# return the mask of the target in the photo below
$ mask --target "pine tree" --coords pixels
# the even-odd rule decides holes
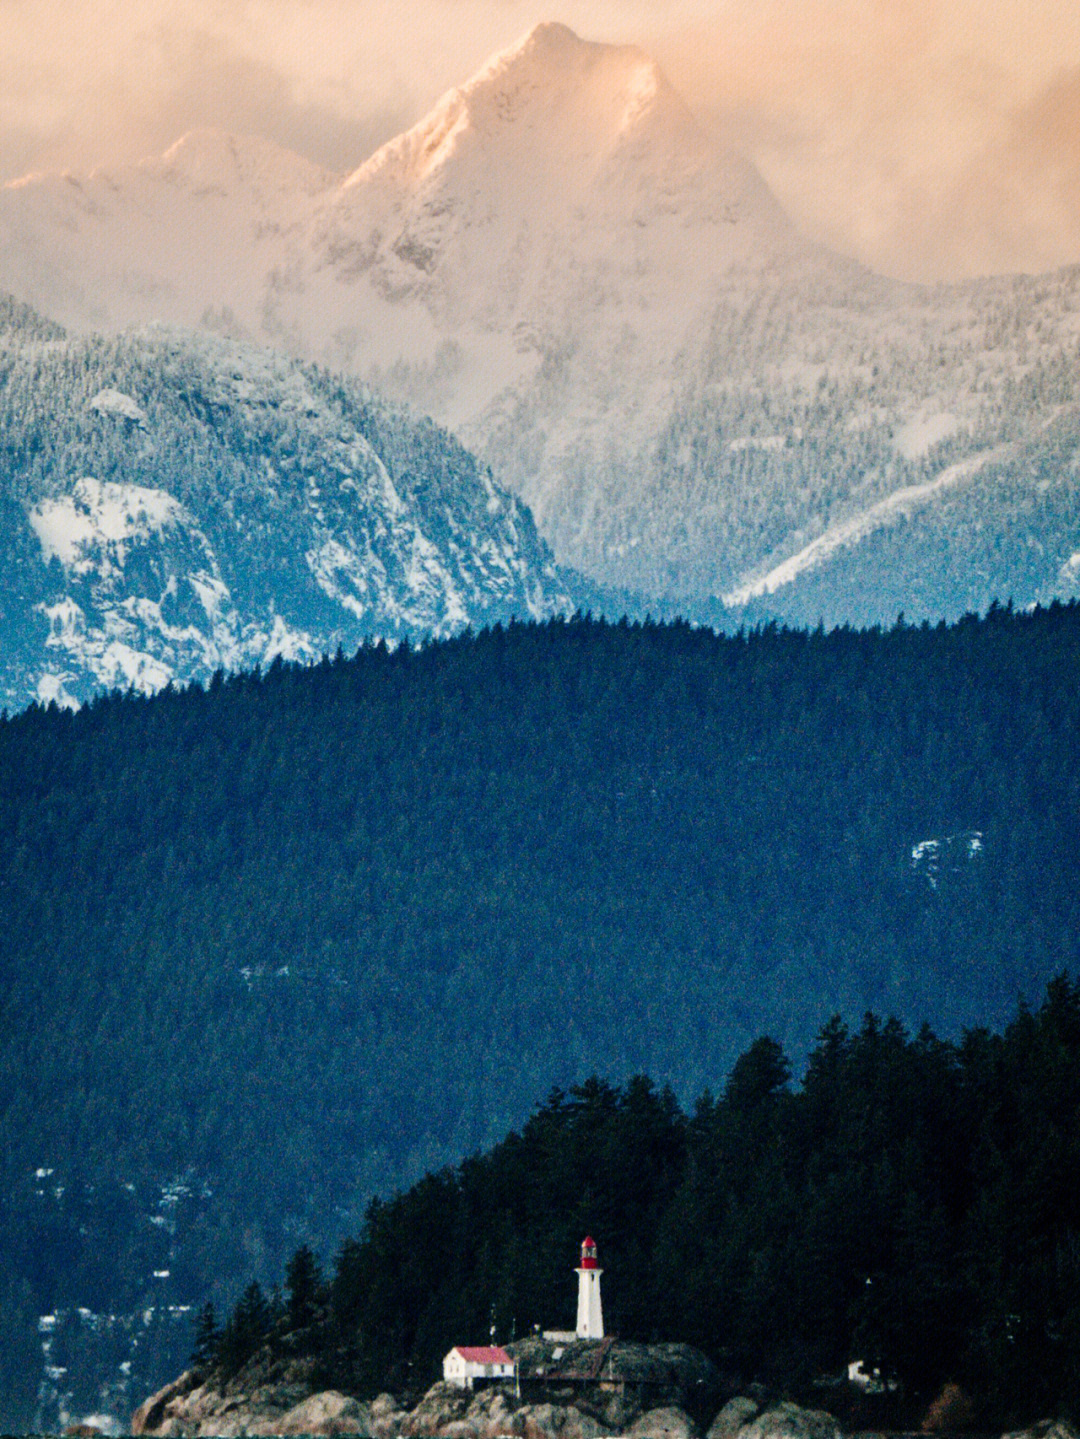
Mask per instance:
[[[212,1302],[207,1301],[199,1310],[196,1318],[193,1347],[191,1353],[191,1364],[200,1371],[208,1369],[216,1362],[221,1335],[216,1319],[215,1310]]]
[[[325,1297],[325,1287],[318,1263],[310,1248],[305,1245],[298,1250],[288,1264],[286,1272],[286,1320],[290,1330],[305,1328],[315,1321],[318,1316]]]

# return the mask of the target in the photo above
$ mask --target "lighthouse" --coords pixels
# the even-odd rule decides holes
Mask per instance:
[[[600,1278],[603,1271],[598,1267],[596,1242],[588,1235],[582,1242],[580,1266],[576,1269],[579,1279],[576,1337],[580,1339],[603,1339],[604,1333],[600,1289]]]

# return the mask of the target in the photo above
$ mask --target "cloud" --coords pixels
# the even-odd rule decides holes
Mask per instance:
[[[110,166],[162,150],[189,127],[208,125],[262,134],[336,170],[350,169],[386,138],[418,118],[442,92],[542,18],[563,20],[588,38],[636,42],[655,54],[706,124],[753,156],[799,224],[826,243],[894,273],[926,277],[1078,260],[1076,135],[1080,134],[1080,8],[1071,0],[667,0],[432,0],[142,0],[0,0],[0,180],[37,168]]]
[[[704,17],[662,40],[663,61],[693,99],[703,120],[736,147],[749,151],[787,209],[808,234],[877,268],[907,278],[930,279],[1080,261],[1075,186],[1062,155],[1080,134],[1073,79],[1080,66],[1080,9],[1052,0],[1022,6],[1007,0],[946,4],[928,0],[762,0],[754,8],[729,0],[719,25]],[[1076,69],[1063,76],[1059,67],[1070,57]]]
[[[0,66],[0,179],[9,179],[35,168],[84,169],[133,161],[164,149],[193,126],[209,126],[264,135],[333,169],[351,169],[412,118],[408,95],[380,97],[351,109],[334,95],[321,99],[320,88],[242,47],[231,33],[180,25],[171,7],[161,7],[153,23],[134,33],[110,34],[108,17],[81,64],[66,46],[44,44],[27,66],[13,64],[11,47],[2,47],[6,58]]]
[[[1039,272],[1080,260],[1080,65],[1061,73],[1029,103],[1015,109],[1003,133],[971,160],[941,200],[933,220],[939,243],[933,261],[939,270],[955,275],[1011,270]]]

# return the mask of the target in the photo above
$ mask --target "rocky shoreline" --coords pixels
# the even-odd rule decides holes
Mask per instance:
[[[843,1439],[838,1423],[830,1414],[784,1402],[763,1412],[755,1400],[740,1395],[726,1403],[704,1431],[683,1408],[673,1404],[645,1410],[621,1431],[573,1404],[519,1403],[511,1387],[492,1387],[475,1394],[440,1381],[430,1388],[413,1410],[404,1409],[393,1395],[384,1393],[371,1400],[360,1400],[336,1390],[323,1390],[289,1403],[294,1396],[291,1385],[266,1385],[248,1395],[224,1392],[203,1381],[196,1371],[188,1371],[143,1403],[132,1418],[131,1434],[169,1439],[240,1439],[244,1436],[362,1436],[366,1439],[594,1439],[620,1432],[628,1439]]]
[[[411,1407],[388,1392],[365,1400],[335,1388],[317,1388],[317,1374],[311,1359],[273,1358],[264,1351],[230,1379],[190,1369],[145,1401],[133,1414],[130,1433],[150,1439],[269,1439],[273,1436],[357,1436],[361,1439],[601,1439],[617,1435],[627,1439],[845,1439],[841,1425],[830,1412],[786,1401],[770,1402],[761,1391],[724,1398],[719,1374],[707,1358],[686,1345],[615,1345],[605,1348],[595,1374],[583,1379],[579,1354],[560,1366],[538,1339],[513,1345],[519,1365],[519,1383],[498,1383],[474,1392],[439,1380]],[[1064,1420],[1046,1420],[1001,1439],[1080,1439],[1080,1431]],[[947,1432],[928,1421],[923,1431],[947,1439]],[[877,1432],[861,1434],[858,1439],[886,1439]]]

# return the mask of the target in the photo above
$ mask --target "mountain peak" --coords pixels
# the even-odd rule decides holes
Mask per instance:
[[[563,93],[574,89],[582,79],[603,75],[607,88],[613,91],[665,93],[681,107],[682,103],[671,88],[654,60],[637,46],[585,40],[564,24],[557,22],[542,22],[505,50],[495,53],[462,88],[463,94],[474,94],[511,79],[519,83],[535,83]]]
[[[665,151],[673,147],[683,153],[700,150],[704,138],[689,110],[652,59],[637,47],[583,40],[565,24],[544,21],[506,49],[493,55],[464,84],[447,92],[417,125],[388,143],[348,178],[347,188],[377,178],[412,187],[433,179],[448,162],[476,150],[489,186],[494,145],[514,170],[521,161],[535,180],[535,163],[543,153],[558,172],[556,192],[565,195],[565,183],[577,180],[586,193],[596,166],[633,132],[647,126],[654,139],[666,138]]]
[[[328,188],[334,183],[334,176],[314,163],[264,137],[231,132],[211,127],[197,127],[185,133],[162,155],[146,162],[144,169],[182,179],[200,188],[228,190],[238,182],[259,189],[293,190],[312,195]]]
[[[538,48],[543,47],[553,52],[567,51],[584,46],[590,43],[583,40],[568,26],[560,22],[545,21],[537,24],[517,43],[517,48],[533,47]]]

